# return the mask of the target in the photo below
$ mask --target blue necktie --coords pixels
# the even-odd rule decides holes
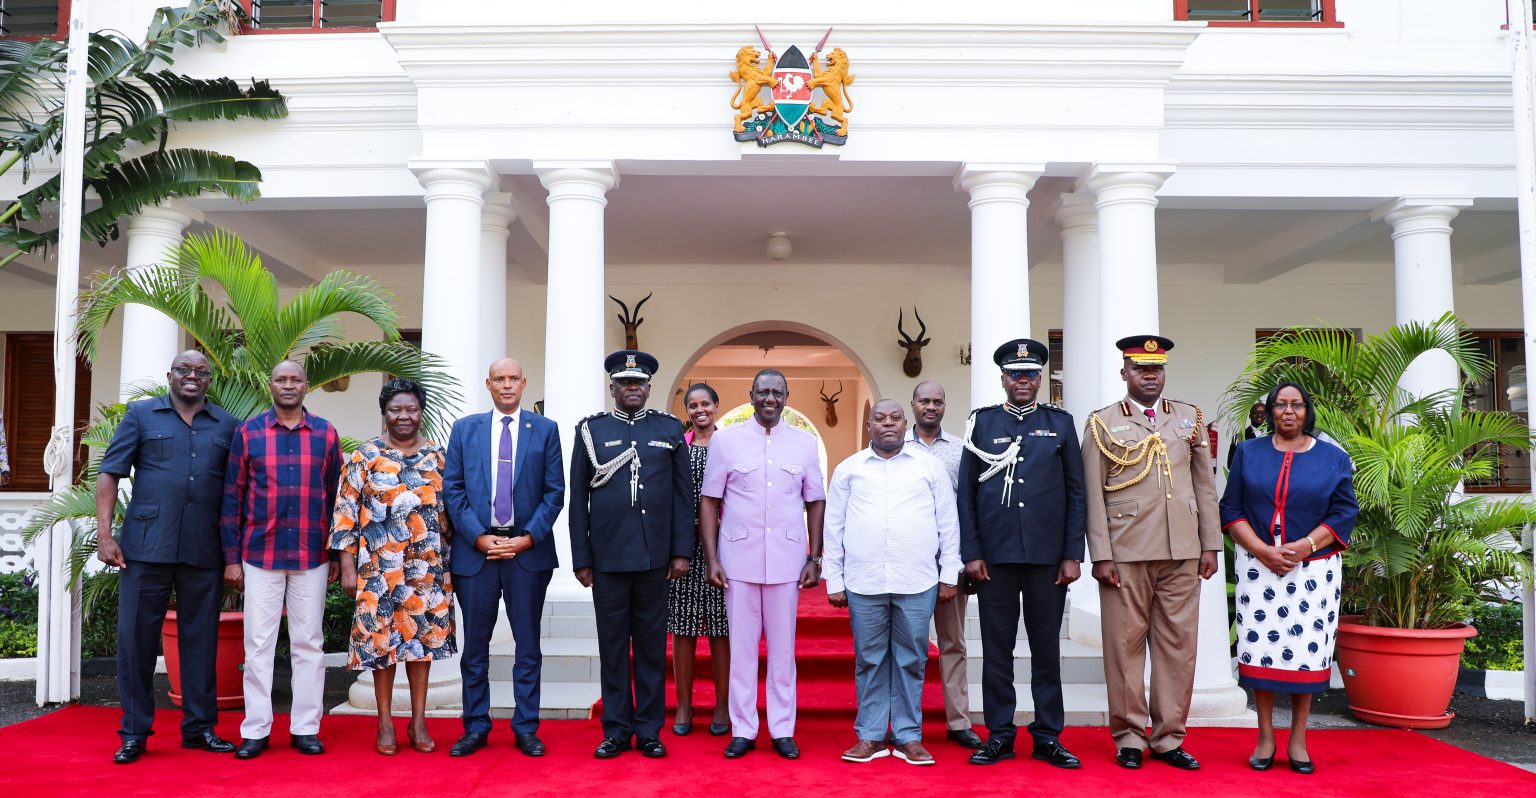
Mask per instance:
[[[513,482],[513,442],[510,427],[512,418],[508,416],[501,419],[503,427],[500,436],[498,448],[496,484],[496,493],[493,506],[496,524],[502,526],[511,525],[513,518],[513,504],[512,500]]]

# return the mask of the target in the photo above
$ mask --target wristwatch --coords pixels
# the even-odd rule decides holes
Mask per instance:
[[[808,556],[806,561],[813,563],[819,567],[822,565],[822,556]]]

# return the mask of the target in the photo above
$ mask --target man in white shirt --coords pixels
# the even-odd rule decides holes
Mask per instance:
[[[858,711],[855,726],[858,742],[841,756],[850,762],[866,762],[892,754],[884,741],[889,727],[897,757],[915,765],[932,765],[935,759],[920,743],[921,694],[928,649],[928,627],[936,602],[953,602],[961,566],[958,551],[958,520],[952,482],[942,462],[917,448],[905,446],[907,422],[901,405],[885,398],[872,406],[867,423],[871,445],[838,464],[829,488],[825,530],[824,567],[830,604],[850,610],[855,646]]]

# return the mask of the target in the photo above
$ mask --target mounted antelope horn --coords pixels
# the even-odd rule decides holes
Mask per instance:
[[[914,306],[914,315],[920,324],[920,330],[915,338],[904,331],[904,309],[899,308],[898,325],[898,331],[903,338],[897,344],[908,352],[903,361],[903,371],[906,376],[915,378],[920,375],[922,367],[921,354],[922,348],[929,344],[931,339],[925,338],[926,326],[919,314],[916,306]]]
[[[843,392],[843,387],[840,380],[838,383],[839,388],[830,398],[825,391],[825,381],[821,383],[820,396],[825,405],[826,409],[825,421],[829,427],[835,427],[838,421],[835,406],[841,393]]]
[[[623,312],[616,317],[624,328],[626,339],[625,349],[638,350],[637,330],[645,319],[639,316],[640,309],[652,296],[654,292],[650,292],[636,304],[633,311],[622,301],[610,294],[608,298],[618,304]]]

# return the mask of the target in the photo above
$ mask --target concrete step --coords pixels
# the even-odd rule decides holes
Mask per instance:
[[[1105,726],[1108,722],[1107,694],[1105,684],[1073,684],[1063,683],[1063,697],[1067,726]],[[1017,699],[1015,719],[1021,738],[1027,739],[1028,735],[1023,727],[1034,719],[1034,710],[1030,686],[1027,680],[1015,684]],[[982,688],[978,681],[969,685],[970,711],[972,722],[980,729],[984,728],[982,710]]]

